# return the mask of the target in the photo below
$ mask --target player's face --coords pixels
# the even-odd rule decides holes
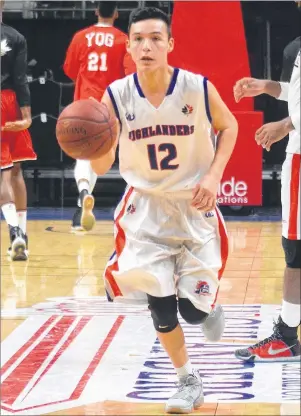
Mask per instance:
[[[131,55],[138,69],[145,70],[152,70],[167,65],[167,55],[173,50],[174,40],[168,36],[168,29],[166,23],[157,19],[149,19],[132,24],[131,26],[128,44],[128,51]]]

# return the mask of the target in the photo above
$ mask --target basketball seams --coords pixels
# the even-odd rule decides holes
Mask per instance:
[[[104,124],[109,122],[109,118],[108,120],[97,121],[92,119],[84,118],[80,118],[77,116],[70,116],[66,117],[60,118],[59,123],[63,122],[67,122],[69,120],[76,120],[84,122],[88,122],[96,124]]]
[[[98,132],[92,135],[78,138],[77,140],[65,140],[67,141],[60,140],[60,143],[68,143],[73,144],[85,142],[85,141],[90,140],[98,136],[102,136],[101,135],[111,129],[109,125],[108,127],[100,132]]]

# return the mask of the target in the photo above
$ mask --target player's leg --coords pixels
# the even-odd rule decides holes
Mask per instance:
[[[12,170],[11,183],[13,190],[18,218],[18,225],[21,230],[26,243],[26,249],[24,253],[24,257],[28,258],[28,237],[26,233],[27,223],[27,191],[20,162],[32,160],[36,160],[37,157],[34,151],[30,134],[28,130],[24,130],[13,134],[15,139],[11,141],[11,155],[14,165]],[[13,114],[15,119],[18,117],[17,114]]]
[[[119,296],[130,297],[137,300],[140,293],[148,293],[147,298],[153,321],[159,340],[172,362],[179,379],[179,389],[172,402],[168,401],[165,409],[169,412],[188,413],[202,404],[203,400],[202,382],[198,374],[194,373],[186,350],[184,335],[177,318],[177,302],[175,294],[175,284],[174,280],[175,258],[181,251],[181,242],[173,239],[181,220],[168,214],[174,210],[167,200],[161,201],[154,197],[142,195],[130,188],[126,192],[115,212],[115,251],[108,263],[105,273],[105,283],[109,299]],[[154,226],[158,221],[158,217],[165,227]]]
[[[301,353],[300,343],[298,339],[297,331],[300,324],[301,314],[300,296],[301,296],[300,286],[301,282],[301,250],[300,203],[301,191],[300,164],[301,160],[300,155],[287,154],[282,170],[282,189],[281,193],[283,226],[282,231],[282,245],[284,250],[286,265],[284,273],[282,310],[277,322],[274,323],[274,330],[271,336],[248,348],[235,351],[236,357],[243,360],[280,361],[300,361]]]
[[[158,338],[162,346],[168,355],[176,371],[179,381],[179,386],[178,391],[166,402],[166,413],[189,413],[201,406],[204,400],[202,381],[198,373],[193,370],[191,362],[188,355],[183,331],[178,321],[177,312],[177,299],[175,295],[163,297],[155,297],[148,294],[149,307]]]
[[[187,218],[188,230],[190,234],[190,240],[185,241],[185,247],[181,256],[177,260],[177,273],[179,277],[177,284],[179,303],[179,311],[184,320],[189,324],[200,325],[204,334],[205,338],[211,342],[216,342],[220,340],[223,334],[225,325],[225,320],[223,310],[221,306],[216,304],[220,281],[225,267],[228,255],[228,241],[226,229],[221,213],[218,209],[210,213],[205,214],[190,208]]]
[[[22,231],[19,227],[13,189],[12,184],[12,168],[1,169],[0,194],[1,208],[5,220],[8,225],[11,245],[8,252],[12,260],[27,260],[26,246],[26,242],[25,237]],[[1,152],[1,162],[2,160],[3,152]],[[2,143],[2,149],[3,147],[3,141]]]
[[[301,305],[300,305],[301,291],[301,217],[300,201],[301,195],[301,158],[299,154],[293,155],[287,153],[287,160],[284,165],[283,174],[283,187],[282,191],[283,219],[282,245],[284,250],[286,265],[284,273],[282,310],[279,319],[279,324],[282,320],[283,326],[280,325],[280,330],[290,346],[295,344],[293,351],[300,360],[300,344],[297,338],[297,329],[300,324],[301,318]],[[286,201],[290,201],[289,205]]]
[[[26,246],[27,254],[28,256],[28,248],[27,225],[27,190],[21,166],[21,163],[15,163],[12,172],[12,182],[11,180],[14,195],[16,208],[18,217],[18,224],[22,231],[26,242]]]
[[[221,306],[215,306],[219,285],[219,281],[226,263],[228,252],[228,239],[221,215],[217,210],[209,220],[205,219],[205,215],[190,208],[190,215],[186,217],[187,233],[184,249],[177,257],[177,265],[176,272],[178,276],[177,284],[178,304],[179,311],[183,319],[188,323],[194,325],[199,325],[207,339],[211,341],[218,341],[222,336],[225,325],[223,310]],[[194,371],[192,375],[187,375],[183,379],[176,394],[169,399],[166,406],[167,411],[173,413],[183,413],[192,401],[195,384],[202,390],[202,381]],[[202,403],[203,394],[200,390],[197,401],[190,409]],[[181,368],[192,370],[189,362]],[[180,208],[181,213],[189,210]],[[169,343],[165,339],[160,342]],[[167,348],[172,348],[172,343]]]
[[[15,198],[12,185],[13,152],[17,142],[18,134],[10,132],[1,132],[1,159],[0,166],[1,170],[0,191],[1,210],[9,228],[11,247],[9,254],[12,260],[27,260],[26,249],[26,243],[25,238],[18,224],[18,219],[15,202]],[[3,91],[1,94],[1,125],[4,125],[8,121],[12,121],[16,119],[16,108],[15,94],[11,91]]]
[[[72,229],[79,231],[90,231],[93,227],[95,223],[95,218],[93,213],[94,203],[94,198],[92,194],[97,180],[97,176],[92,169],[89,161],[83,160],[77,160],[75,166],[74,171],[74,175],[77,185],[79,194],[78,203],[78,207],[74,214],[72,224]]]

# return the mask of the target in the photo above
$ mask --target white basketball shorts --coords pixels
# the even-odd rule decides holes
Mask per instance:
[[[301,240],[301,221],[300,216],[301,214],[300,210],[301,200],[301,158],[300,154],[295,154],[287,153],[282,169],[281,188],[282,212],[282,235],[286,238],[292,240]]]
[[[147,302],[147,294],[158,297],[164,297],[172,295],[190,299],[196,308],[209,313],[216,300],[220,281],[226,262],[228,254],[228,241],[225,225],[221,214],[218,209],[214,211],[206,213],[197,210],[190,205],[191,199],[180,199],[179,195],[171,194],[160,196],[142,193],[129,186],[115,212],[114,232],[115,236],[115,250],[107,265],[104,275],[107,294],[113,300],[126,300]]]

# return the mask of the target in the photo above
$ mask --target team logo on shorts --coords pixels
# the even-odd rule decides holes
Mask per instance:
[[[214,217],[214,212],[212,211],[207,212],[205,213],[205,217],[208,218]]]
[[[186,104],[182,109],[182,113],[186,115],[188,115],[192,114],[193,110],[193,107],[190,105]]]
[[[136,208],[135,208],[134,204],[130,204],[128,208],[127,207],[127,212],[128,214],[132,214],[136,212]]]
[[[195,293],[200,295],[209,296],[211,295],[210,292],[208,283],[205,281],[199,281],[197,284],[195,289]]]

